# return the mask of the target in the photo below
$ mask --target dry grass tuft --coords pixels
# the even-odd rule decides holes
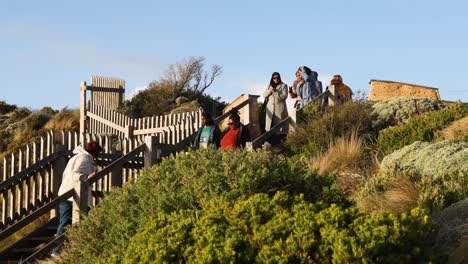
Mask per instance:
[[[309,169],[313,170],[317,170],[319,175],[326,175],[331,173],[336,172],[352,171],[358,168],[360,161],[362,157],[363,149],[363,143],[361,139],[357,136],[357,132],[353,131],[349,137],[345,138],[341,137],[331,144],[329,148],[325,154],[321,156],[311,158],[308,163]]]
[[[79,120],[80,116],[79,114],[79,110],[71,110],[67,108],[63,108],[61,111],[56,114],[45,124],[44,129],[47,130],[74,130],[79,129]]]
[[[399,177],[388,183],[388,188],[384,192],[376,193],[357,199],[357,207],[364,211],[378,213],[386,212],[395,213],[401,213],[418,206],[419,190],[407,177]]]
[[[450,139],[448,140],[459,139],[468,139],[468,117],[455,121],[451,125],[444,129],[439,132],[437,138],[438,141],[443,140]]]

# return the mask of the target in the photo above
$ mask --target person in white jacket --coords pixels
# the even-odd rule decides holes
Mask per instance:
[[[84,148],[81,145],[76,147],[73,151],[74,156],[69,160],[62,176],[62,182],[60,186],[58,196],[62,195],[74,187],[79,181],[83,181],[94,176],[96,172],[97,167],[94,161],[97,156],[102,150],[101,146],[97,143],[93,141],[89,141]],[[72,198],[59,204],[59,224],[57,229],[56,236],[63,234],[65,226],[71,223],[72,211],[72,204],[73,198]],[[52,256],[56,255],[60,249],[60,245],[52,251]],[[88,197],[88,204],[90,205],[91,196],[89,192]]]

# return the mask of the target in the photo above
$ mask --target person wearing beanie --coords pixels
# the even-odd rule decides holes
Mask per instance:
[[[62,180],[58,194],[59,196],[74,188],[77,182],[88,180],[87,179],[95,176],[97,167],[94,161],[102,149],[100,145],[94,141],[91,141],[86,144],[84,148],[80,145],[73,150],[74,155],[68,162],[62,176]],[[73,198],[72,198],[59,204],[59,224],[55,235],[58,236],[65,232],[64,226],[71,224],[72,214],[72,206]],[[57,255],[61,248],[61,244],[52,250],[51,257],[57,256]],[[88,205],[91,205],[92,200],[91,189],[89,189],[88,198]]]

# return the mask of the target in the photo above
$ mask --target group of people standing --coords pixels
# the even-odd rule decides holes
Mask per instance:
[[[264,106],[266,110],[265,123],[265,131],[269,130],[288,116],[286,101],[288,97],[295,99],[294,109],[299,112],[303,108],[315,98],[323,92],[322,84],[318,79],[318,73],[305,66],[300,66],[295,73],[296,79],[290,88],[282,81],[280,73],[276,72],[273,73],[267,88],[263,94],[264,100]],[[203,127],[199,131],[194,141],[194,148],[206,147],[211,144],[218,148],[224,149],[229,148],[238,148],[245,145],[250,139],[249,133],[247,127],[240,122],[240,117],[234,110],[229,117],[228,127],[225,131],[221,132],[219,128],[214,122],[212,116],[208,113],[202,113],[202,121]],[[329,84],[334,85],[336,89],[335,99],[338,102],[344,103],[352,98],[352,92],[350,88],[343,83],[343,78],[339,75],[335,75]],[[285,128],[279,129],[279,135],[285,135]],[[327,101],[327,97],[323,97],[321,104],[326,105]],[[325,89],[328,90],[329,86]]]
[[[288,97],[295,99],[294,110],[299,111],[303,108],[315,98],[323,92],[322,83],[318,80],[318,76],[317,72],[313,71],[309,68],[305,66],[300,66],[295,73],[296,79],[288,90],[288,85],[282,82],[280,74],[276,72],[273,73],[268,86],[262,95],[265,99],[264,104],[266,107],[265,131],[269,130],[275,125],[288,116],[286,101]],[[352,97],[352,92],[350,88],[343,83],[343,78],[339,75],[334,75],[333,79],[331,80],[330,85],[334,85],[336,89],[336,98],[338,102],[343,103],[351,99]],[[321,103],[323,105],[327,104],[328,98],[324,97]],[[326,91],[330,88],[327,86]]]
[[[210,113],[205,112],[201,114],[202,128],[198,132],[194,141],[194,147],[198,149],[199,147],[207,148],[208,145],[213,145],[217,148],[226,149],[230,148],[237,149],[235,148],[245,147],[246,142],[250,142],[250,135],[249,131],[247,127],[241,123],[239,114],[235,111],[231,111],[231,113],[228,119],[227,128],[222,132],[214,121]]]

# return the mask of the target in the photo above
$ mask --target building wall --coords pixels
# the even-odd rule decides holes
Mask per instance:
[[[410,96],[422,98],[428,98],[436,100],[440,100],[439,92],[437,88],[434,88],[417,85],[404,83],[387,81],[371,80],[370,87],[370,92],[368,100],[372,101],[381,100],[393,97],[406,96]]]

